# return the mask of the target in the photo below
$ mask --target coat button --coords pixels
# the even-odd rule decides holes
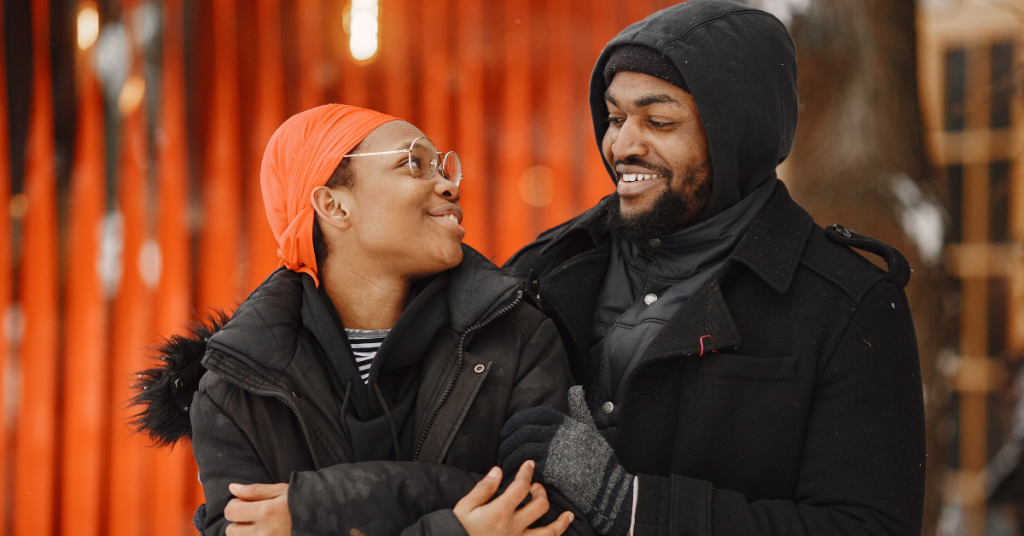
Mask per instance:
[[[174,382],[174,388],[179,389],[183,388],[184,384],[182,379],[181,378],[177,378]]]
[[[644,296],[644,300],[645,304],[650,305],[657,301],[658,300],[658,296],[654,293],[650,293]]]
[[[656,249],[661,247],[662,243],[660,239],[655,238],[648,241],[649,248],[650,247]]]
[[[485,366],[482,364],[478,364],[473,368],[474,372],[478,374],[482,373],[485,369]]]
[[[612,413],[614,409],[614,405],[611,401],[607,401],[601,405],[601,410],[606,416]]]

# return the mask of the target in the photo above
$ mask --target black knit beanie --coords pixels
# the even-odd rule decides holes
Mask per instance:
[[[610,86],[612,80],[617,72],[624,71],[635,72],[655,77],[677,86],[690,94],[690,91],[685,81],[672,61],[658,51],[642,45],[626,44],[615,49],[606,63],[603,73],[606,84]]]

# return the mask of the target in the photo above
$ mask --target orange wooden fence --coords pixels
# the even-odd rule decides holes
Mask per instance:
[[[148,365],[147,348],[213,308],[231,309],[276,266],[276,246],[265,219],[258,180],[263,148],[276,127],[290,114],[329,101],[377,108],[415,123],[443,149],[458,150],[466,168],[462,190],[467,242],[500,263],[541,231],[581,212],[612,190],[594,142],[587,101],[588,82],[593,63],[605,43],[625,26],[675,2],[667,0],[379,0],[379,49],[367,61],[354,60],[348,49],[348,0],[178,0],[146,1],[32,0],[25,20],[0,22],[0,31],[19,24],[31,29],[30,77],[0,76],[0,207],[8,210],[0,220],[0,454],[0,535],[189,535],[191,513],[203,499],[189,445],[158,450],[126,427],[132,374]],[[52,24],[51,7],[79,12],[78,32],[94,31],[83,12],[99,13],[100,40],[122,22],[129,61],[117,86],[101,73],[96,37],[49,35],[69,25]],[[55,114],[54,73],[69,66],[53,60],[62,43],[73,45],[74,115]],[[9,90],[32,87],[27,128],[17,129],[7,107]],[[5,48],[13,37],[5,34],[0,41],[0,71],[7,73]],[[60,136],[58,125],[74,124],[74,136]],[[66,172],[57,165],[60,154],[71,156]],[[23,177],[13,177],[14,162],[24,163]],[[13,143],[13,132],[24,132],[22,143]]]

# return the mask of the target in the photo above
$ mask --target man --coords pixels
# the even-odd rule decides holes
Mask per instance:
[[[910,271],[906,259],[893,248],[835,225],[822,230],[790,196],[774,171],[791,149],[798,116],[797,72],[794,46],[783,24],[767,13],[725,0],[690,0],[628,27],[604,47],[590,84],[590,102],[597,141],[617,191],[580,216],[544,233],[508,261],[506,269],[526,281],[533,297],[561,331],[577,381],[586,386],[586,406],[578,393],[570,393],[571,418],[545,407],[519,413],[505,426],[499,458],[506,470],[528,458],[537,461],[535,479],[573,500],[600,534],[761,535],[832,534],[913,535],[920,534],[925,467],[923,403],[915,335],[904,290]],[[888,265],[887,272],[877,268],[847,246],[878,254]]]

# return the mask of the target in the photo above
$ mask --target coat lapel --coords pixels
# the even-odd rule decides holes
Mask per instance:
[[[571,370],[578,381],[590,382],[592,372],[587,367],[590,345],[590,336],[597,296],[607,271],[609,251],[606,244],[580,254],[539,279],[539,289],[545,311],[558,322],[570,361]]]
[[[721,276],[728,267],[728,263],[714,275],[691,296],[663,327],[643,355],[634,370],[652,361],[669,357],[689,355],[697,355],[739,345],[741,338],[722,293],[720,283]]]
[[[749,269],[777,292],[784,293],[788,290],[800,261],[803,249],[814,226],[813,218],[793,201],[784,185],[779,183],[771,199],[734,249],[721,269],[692,295],[661,330],[644,353],[633,372],[639,370],[643,365],[662,358],[693,355],[698,356],[705,353],[738,346],[742,339],[724,298],[721,286],[724,274],[736,269]]]

